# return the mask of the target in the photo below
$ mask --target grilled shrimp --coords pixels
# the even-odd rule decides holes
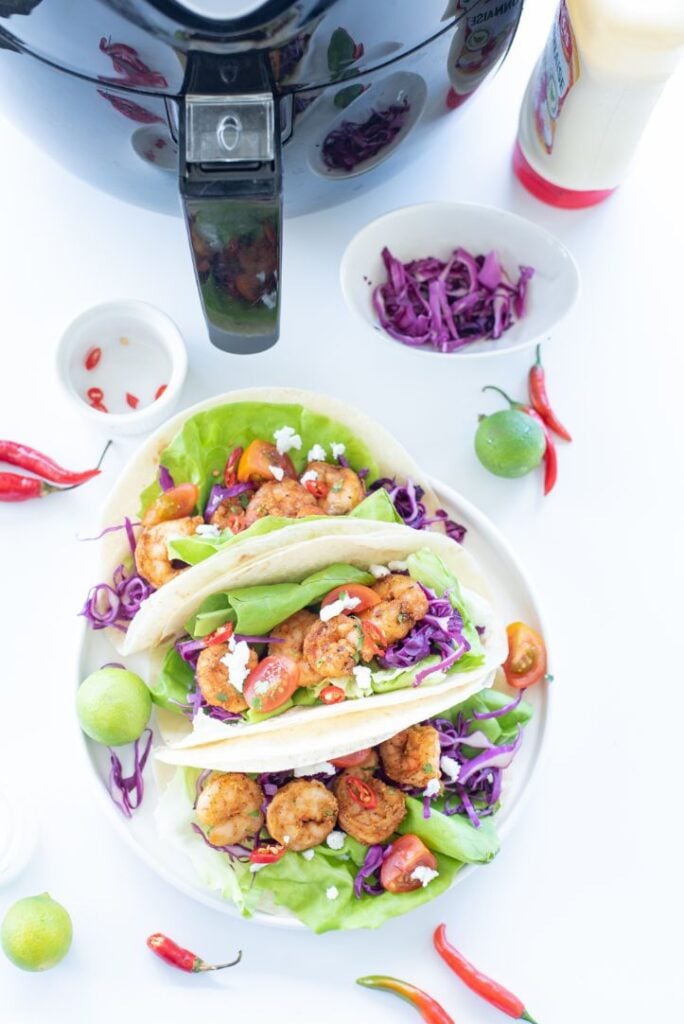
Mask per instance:
[[[225,498],[217,507],[210,518],[210,523],[217,526],[222,530],[229,529],[234,533],[240,532],[244,522],[245,511],[238,498]]]
[[[216,644],[205,648],[200,654],[197,663],[196,679],[198,686],[207,703],[230,712],[238,713],[244,711],[248,706],[242,694],[230,681],[230,674],[228,666],[222,662],[222,658],[228,653],[228,644]],[[247,667],[250,671],[255,668],[258,662],[258,656],[251,647]]]
[[[356,473],[350,468],[319,461],[308,463],[305,474],[316,473],[314,490],[320,489],[321,496],[318,500],[319,509],[325,514],[333,516],[349,514],[365,497],[364,485]]]
[[[245,527],[249,527],[258,519],[269,515],[296,518],[321,515],[321,510],[312,494],[296,480],[286,478],[281,481],[270,481],[263,484],[256,492],[248,503],[244,521]]]
[[[273,638],[281,638],[282,642],[269,645],[269,655],[284,655],[293,659],[300,666],[299,685],[303,687],[313,686],[321,681],[322,676],[310,666],[309,662],[305,659],[303,651],[305,638],[312,626],[319,621],[317,616],[307,610],[301,610],[270,631]]]
[[[167,548],[168,541],[180,537],[194,536],[197,526],[205,522],[201,516],[194,516],[165,521],[143,528],[137,539],[135,551],[135,562],[138,573],[157,589],[178,575],[184,569],[173,567]]]
[[[269,832],[274,839],[288,849],[297,852],[314,847],[322,843],[333,829],[337,820],[338,804],[334,795],[320,781],[299,779],[288,783],[277,792],[268,806],[266,813],[266,823]]]
[[[427,614],[429,606],[428,600],[420,585],[410,577],[394,574],[377,581],[373,588],[381,599],[380,603],[360,613],[360,618],[364,621],[373,623],[381,632],[388,645],[405,637],[417,622]]]
[[[257,835],[264,823],[264,816],[261,809],[264,799],[264,794],[259,784],[244,773],[213,773],[202,790],[197,801],[196,814],[198,822],[203,826],[206,837],[212,846],[222,846],[242,843],[251,836]]]
[[[334,790],[339,806],[338,823],[341,828],[359,842],[369,845],[385,842],[396,830],[406,815],[405,799],[402,792],[367,774],[360,774],[354,769],[345,772],[335,781]],[[353,782],[355,778],[360,780],[373,791],[377,805],[371,809],[363,806],[353,797]]]
[[[431,725],[414,725],[402,731],[379,745],[379,752],[385,774],[395,782],[423,789],[431,779],[440,779],[440,744],[438,731]]]

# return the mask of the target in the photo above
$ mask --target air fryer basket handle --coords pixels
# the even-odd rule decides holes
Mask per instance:
[[[240,55],[219,58],[207,53],[192,53],[188,63],[184,104],[180,116],[180,188],[199,290],[212,343],[223,351],[246,354],[264,351],[277,341],[279,328],[282,219],[282,179],[278,107],[271,88],[270,71],[258,54]]]

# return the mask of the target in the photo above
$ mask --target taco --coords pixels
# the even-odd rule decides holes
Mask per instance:
[[[149,683],[154,701],[174,716],[165,738],[180,750],[211,742],[214,767],[268,768],[272,751],[264,736],[289,744],[293,767],[307,760],[312,743],[331,729],[336,735],[325,740],[329,748],[343,753],[361,742],[380,714],[385,717],[387,735],[488,685],[507,654],[506,635],[477,564],[461,546],[438,534],[419,532],[397,525],[361,535],[349,524],[348,532],[334,536],[326,533],[280,549],[276,556],[249,561],[242,569],[211,580],[209,593],[188,595],[182,603],[167,604],[164,615],[153,622],[144,640],[146,647],[173,638],[163,654],[161,668]]]
[[[187,410],[169,421],[139,449],[109,498],[104,511],[101,569],[103,581],[91,589],[82,612],[94,629],[112,628],[114,645],[129,652],[140,648],[122,640],[142,607],[152,617],[164,591],[182,593],[206,577],[196,568],[211,559],[214,574],[240,567],[246,559],[266,555],[282,545],[307,538],[315,522],[357,521],[365,531],[374,523],[405,523],[417,529],[442,528],[454,539],[462,540],[464,529],[447,518],[415,464],[397,442],[378,425],[354,409],[327,397],[293,389],[251,389],[225,394]]]
[[[496,690],[485,690],[437,715],[388,736],[369,737],[365,747],[339,757],[329,754],[323,744],[315,747],[316,762],[293,769],[282,757],[274,771],[213,771],[210,746],[193,748],[190,764],[170,770],[161,764],[158,781],[165,784],[155,814],[160,837],[185,854],[201,883],[234,904],[245,917],[258,911],[295,917],[316,932],[377,926],[444,893],[465,864],[489,862],[500,849],[495,822],[505,784],[505,772],[518,751],[532,710],[519,693],[515,699]],[[163,748],[156,755],[167,760]]]

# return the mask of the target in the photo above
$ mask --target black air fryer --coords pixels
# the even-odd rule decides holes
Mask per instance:
[[[380,182],[391,172],[438,118],[452,117],[506,55],[520,16],[523,0],[265,0],[0,0],[0,105],[14,121],[71,171],[121,198],[170,213],[184,212],[199,289],[212,342],[224,351],[250,353],[268,348],[278,337],[283,203],[290,216],[336,203]]]

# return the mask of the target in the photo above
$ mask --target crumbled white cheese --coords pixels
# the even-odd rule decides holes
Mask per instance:
[[[302,856],[305,860],[309,861],[313,859],[314,855],[314,849],[308,849],[303,851],[302,852]]]
[[[429,780],[424,791],[424,796],[428,797],[432,797],[437,795],[440,793],[441,787],[439,779],[434,778]]]
[[[329,762],[325,761],[323,762],[297,768],[294,769],[294,775],[296,778],[321,774],[331,775],[335,774],[336,768]]]
[[[248,665],[251,651],[246,641],[237,641],[231,636],[228,641],[228,651],[220,660],[228,669],[230,683],[238,692],[242,693],[245,680],[250,672]]]
[[[289,426],[284,426],[275,431],[273,436],[276,442],[276,446],[278,451],[281,455],[285,454],[293,448],[297,450],[301,449],[302,443],[301,437]]]
[[[377,564],[369,565],[369,571],[374,578],[378,580],[387,577],[390,573],[390,569],[385,566]]]
[[[371,669],[367,666],[357,665],[352,670],[357,684],[360,690],[366,695],[372,692]]]
[[[196,526],[195,534],[202,537],[219,537],[221,533],[220,528],[215,524],[203,523]]]
[[[337,899],[339,895],[339,891],[336,886],[332,885],[326,889],[326,895],[327,899],[332,900]]]
[[[405,572],[408,568],[408,563],[405,561],[394,560],[387,563],[389,569],[393,572]]]
[[[345,834],[339,830],[332,830],[326,839],[326,843],[331,850],[341,850],[345,843]]]
[[[274,478],[278,481],[282,481],[284,477],[284,469],[281,467],[273,465],[269,465],[269,470]]]
[[[308,453],[307,458],[308,462],[321,461],[326,461],[326,452],[324,447],[316,442],[312,447]]]
[[[289,835],[284,835],[283,838],[283,845],[287,845],[289,844],[291,840],[291,836]]]
[[[454,782],[458,779],[460,772],[460,763],[447,755],[443,755],[440,759],[440,768],[443,774],[447,777],[450,782]]]
[[[322,622],[326,622],[338,615],[342,614],[346,610],[352,610],[362,602],[359,598],[351,597],[344,591],[338,599],[325,606],[321,607],[319,615]]]
[[[308,470],[300,477],[300,483],[305,486],[309,482],[316,482],[318,479],[318,475],[317,471],[313,470]]]
[[[419,881],[424,889],[434,878],[439,876],[439,872],[424,865],[418,865],[413,871],[410,876],[411,879]]]
[[[343,443],[338,443],[332,442],[330,446],[333,459],[338,460],[341,456],[345,454],[346,449],[346,445]]]
[[[250,873],[256,873],[260,870],[269,865],[265,863],[252,863],[249,867]]]

